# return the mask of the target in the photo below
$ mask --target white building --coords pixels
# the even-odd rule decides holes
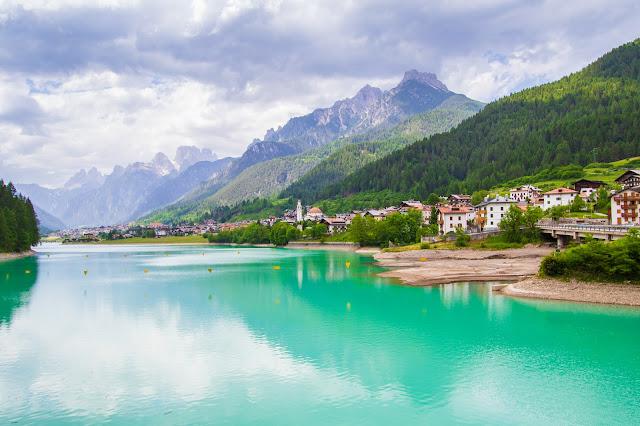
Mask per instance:
[[[469,215],[473,213],[471,209],[467,207],[442,206],[438,208],[438,218],[439,232],[441,235],[456,231],[456,229],[460,227],[465,230],[467,229],[467,222]]]
[[[525,185],[517,188],[512,189],[508,192],[510,192],[509,198],[518,202],[521,201],[534,200],[532,199],[537,198],[540,196],[541,192],[540,188],[535,187],[530,185]]]
[[[517,201],[509,198],[499,196],[483,202],[476,206],[476,210],[475,214],[476,218],[476,223],[480,228],[481,230],[486,229],[497,229],[503,217],[507,212],[512,204],[517,204]]]
[[[546,192],[543,194],[544,204],[544,210],[557,206],[569,206],[574,200],[578,193],[577,191],[567,188],[560,187],[551,191]]]
[[[636,225],[640,224],[639,214],[640,196],[640,186],[627,188],[612,195],[611,198],[611,223],[615,225]]]
[[[296,209],[296,218],[297,222],[301,223],[303,220],[303,212],[301,204],[301,200],[298,200],[297,206]]]

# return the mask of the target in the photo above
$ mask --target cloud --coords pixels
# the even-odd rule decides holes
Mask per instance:
[[[398,83],[407,68],[435,72],[450,89],[486,102],[529,86],[547,82],[578,70],[615,46],[636,38],[640,5],[631,0],[582,2],[575,0],[560,3],[540,0],[525,3],[509,0],[417,2],[393,2],[377,0],[367,2],[270,0],[191,1],[187,2],[138,0],[134,2],[110,0],[91,1],[61,1],[3,2],[0,7],[0,76],[4,86],[0,95],[0,173],[5,179],[60,185],[81,166],[96,166],[106,172],[115,164],[149,160],[158,150],[171,154],[180,144],[210,147],[220,155],[240,155],[253,138],[262,137],[268,128],[282,125],[292,116],[305,114],[350,96],[367,83],[387,89]],[[51,168],[50,155],[56,155],[56,173],[47,175]]]

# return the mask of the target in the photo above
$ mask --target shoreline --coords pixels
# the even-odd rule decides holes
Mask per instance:
[[[429,249],[400,252],[378,253],[374,255],[380,266],[390,270],[377,274],[382,277],[399,278],[404,285],[417,286],[427,286],[463,282],[520,281],[533,276],[538,273],[540,263],[542,258],[553,251],[552,247],[545,245],[530,245],[523,248],[491,251],[468,249],[449,250],[445,249]]]
[[[39,252],[37,252],[33,250],[27,250],[29,251],[20,252],[0,253],[0,261],[5,261],[22,258],[29,257],[37,254]]]
[[[497,292],[509,297],[563,301],[613,305],[640,307],[640,285],[632,284],[606,283],[594,283],[575,280],[565,281],[554,279],[533,277],[516,283],[509,284]]]

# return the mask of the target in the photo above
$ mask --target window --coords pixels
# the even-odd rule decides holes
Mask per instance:
[[[493,207],[490,207],[490,211],[493,211]]]
[[[504,209],[503,205],[502,207],[501,205],[501,211],[505,210]]]
[[[490,217],[493,218],[493,214],[490,214]]]

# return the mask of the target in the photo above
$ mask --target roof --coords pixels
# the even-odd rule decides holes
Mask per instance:
[[[470,195],[458,194],[451,194],[450,197],[456,198],[462,200],[470,200],[471,198],[471,196]]]
[[[606,185],[606,183],[602,181],[596,181],[584,179],[581,179],[571,184],[574,185],[574,186],[579,183],[583,182],[600,186],[602,186]]]
[[[322,211],[317,207],[312,207],[308,212],[308,214],[322,214]]]
[[[444,214],[468,213],[472,210],[466,207],[447,207],[443,206],[438,208],[439,211]]]
[[[528,190],[537,191],[541,191],[539,190],[541,189],[531,185],[525,185],[517,188],[511,189],[510,188],[510,192],[526,191]]]
[[[546,192],[542,195],[562,194],[569,193],[569,194],[574,193],[574,194],[578,192],[574,190],[568,188],[560,187],[561,188],[557,188],[551,191]]]
[[[327,224],[334,225],[345,225],[346,227],[346,222],[344,219],[338,218],[325,218],[321,220],[323,221],[321,222],[326,222]]]
[[[498,196],[491,199],[490,199],[479,204],[475,207],[478,207],[490,204],[496,204],[513,203],[517,203],[517,200],[514,200],[507,197]]]
[[[610,195],[607,197],[610,198],[616,196],[626,191],[631,191],[635,192],[640,193],[640,186],[635,186],[637,187],[630,187],[617,191],[612,191]]]
[[[640,170],[627,170],[625,173],[615,180],[617,182],[622,182],[626,180],[627,179],[622,179],[629,176],[630,175],[635,175],[640,176]]]

